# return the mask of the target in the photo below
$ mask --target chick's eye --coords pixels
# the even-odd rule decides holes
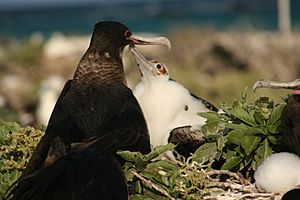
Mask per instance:
[[[161,69],[162,68],[161,64],[157,64],[156,67],[157,69]]]

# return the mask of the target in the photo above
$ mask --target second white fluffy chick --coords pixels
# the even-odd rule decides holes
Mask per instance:
[[[255,172],[254,177],[256,182],[255,182],[258,187],[263,189],[268,192],[284,192],[294,188],[300,184],[300,158],[296,155],[291,153],[285,152],[280,152],[282,153],[277,153],[270,156],[261,164]]]
[[[218,111],[218,109],[213,105],[205,100],[198,97],[192,94],[182,85],[169,78],[169,73],[166,66],[156,61],[149,61],[144,58],[134,46],[130,49],[134,55],[138,65],[142,73],[141,81],[137,84],[133,92],[143,110],[148,127],[150,136],[150,142],[153,147],[161,145],[167,144],[171,131],[175,128],[186,126],[190,126],[194,129],[200,129],[205,123],[206,119],[198,115],[199,112]]]

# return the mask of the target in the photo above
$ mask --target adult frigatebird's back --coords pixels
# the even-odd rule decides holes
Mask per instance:
[[[121,57],[125,46],[131,44],[161,44],[170,47],[169,41],[165,38],[160,37],[154,38],[144,38],[133,35],[129,29],[121,23],[109,21],[96,23],[88,49],[80,61],[74,75],[73,79],[67,82],[56,104],[44,136],[41,140],[31,158],[29,163],[16,187],[11,193],[14,199],[113,199],[127,199],[127,192],[121,169],[115,158],[117,150],[124,150],[139,151],[147,154],[150,150],[149,138],[146,123],[139,105],[132,92],[127,86]],[[78,195],[90,192],[94,193],[87,195]],[[104,167],[112,168],[104,170]],[[118,187],[117,182],[122,186]]]

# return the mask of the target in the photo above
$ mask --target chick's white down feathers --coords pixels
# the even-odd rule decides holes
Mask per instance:
[[[292,189],[300,184],[300,159],[297,155],[290,153],[284,152],[274,154],[270,156],[259,166],[254,175],[256,181],[256,185],[260,188],[264,189],[268,192],[283,192]]]
[[[138,100],[138,101],[141,106],[146,119],[150,135],[150,142],[154,147],[160,145],[167,144],[169,136],[171,130],[178,127],[190,125],[195,129],[198,129],[205,123],[206,119],[199,116],[197,113],[209,111],[202,102],[192,96],[191,95],[188,90],[178,83],[174,81],[169,80],[167,76],[163,76],[161,77],[153,77],[151,81],[145,81],[146,77],[142,77],[141,82],[135,87],[134,94]]]

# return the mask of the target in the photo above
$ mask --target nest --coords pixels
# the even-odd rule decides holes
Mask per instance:
[[[242,199],[271,200],[269,199],[277,200],[281,199],[283,194],[279,193],[271,193],[265,192],[256,187],[256,185],[243,177],[240,173],[236,173],[225,170],[204,170],[205,166],[196,162],[188,161],[184,163],[178,162],[177,164],[180,168],[180,172],[179,176],[194,183],[191,184],[187,184],[179,178],[174,189],[171,193],[163,186],[161,184],[151,180],[139,173],[135,171],[133,172],[133,176],[142,182],[144,187],[150,189],[158,194],[171,200],[182,199],[193,199],[216,200],[223,199],[229,200]],[[181,192],[182,198],[174,196]],[[162,171],[159,173],[167,173]]]

